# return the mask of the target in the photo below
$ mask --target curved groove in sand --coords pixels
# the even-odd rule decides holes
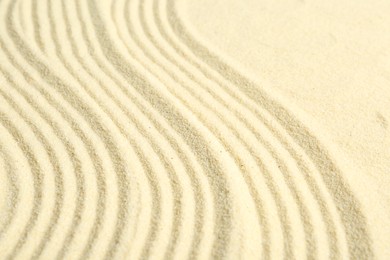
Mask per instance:
[[[18,184],[18,178],[16,175],[16,171],[14,165],[15,162],[9,153],[4,149],[2,144],[0,142],[0,156],[4,164],[5,164],[4,169],[6,171],[7,179],[9,185],[8,189],[9,195],[7,199],[9,200],[7,211],[6,213],[7,215],[5,221],[4,219],[0,231],[0,239],[2,239],[6,233],[9,227],[12,223],[15,217],[16,212],[19,202],[19,190],[20,188]]]
[[[11,259],[15,257],[19,250],[25,242],[31,230],[36,222],[41,209],[42,193],[42,181],[43,177],[42,175],[41,168],[35,155],[31,147],[17,128],[3,112],[0,112],[0,121],[2,125],[6,128],[16,141],[20,149],[24,152],[27,159],[31,168],[31,171],[33,175],[35,193],[34,191],[34,205],[30,217],[17,241],[16,245],[12,249],[10,255],[7,257]]]
[[[152,145],[155,152],[157,152],[159,157],[163,162],[165,166],[168,170],[170,172],[174,172],[172,169],[173,166],[167,161],[159,151],[160,149],[162,149],[157,147],[155,141],[147,134],[147,130],[141,126],[137,121],[135,117],[130,114],[129,115],[128,109],[124,108],[122,104],[121,105],[121,110],[126,114],[129,119],[131,119],[138,129],[146,135],[150,140]],[[189,166],[186,158],[182,156],[179,149],[177,144],[174,144],[175,149],[180,156],[185,165],[186,168],[189,173],[193,172],[193,171]],[[180,201],[181,192],[176,188],[175,191],[175,199],[176,201]],[[110,92],[105,89],[106,93],[112,98],[114,99],[116,103],[121,103],[115,99]],[[99,67],[103,70],[104,73],[107,73],[107,70],[104,70],[103,65],[101,65],[101,62],[97,61]],[[89,48],[88,48],[92,56],[94,57],[93,48],[92,48],[89,43]],[[156,232],[152,230],[149,236],[150,237],[154,237]],[[154,217],[153,218],[155,222],[158,217],[158,212],[156,212]],[[198,190],[197,195],[197,197],[200,198],[202,197],[201,193]],[[154,227],[154,230],[156,230],[157,229],[156,224],[152,224],[149,226]],[[180,208],[176,206],[176,216],[178,212],[179,212]],[[172,139],[168,136],[164,138],[168,139],[171,142]],[[171,182],[171,183],[175,183],[175,177]],[[86,38],[86,43],[90,41]],[[155,196],[155,200],[157,200],[157,196]],[[79,62],[83,62],[79,59],[78,57]],[[156,126],[161,127],[161,124]],[[149,242],[152,239],[148,239]],[[154,208],[158,209],[159,208],[153,207]],[[151,176],[151,180],[153,179]],[[87,73],[91,74],[90,72]],[[115,78],[112,79],[115,80]],[[73,42],[72,45],[73,47]],[[199,214],[201,213],[200,211]]]
[[[190,35],[183,25],[176,12],[174,1],[168,0],[167,8],[168,16],[172,28],[178,36],[189,46],[191,51],[199,57],[212,68],[234,84],[239,84],[245,86],[239,89],[260,106],[268,110],[295,140],[306,152],[316,164],[329,190],[333,196],[334,201],[337,205],[344,225],[349,247],[350,255],[354,258],[362,257],[365,258],[372,258],[372,253],[371,244],[364,218],[352,193],[341,178],[341,174],[327,154],[327,152],[313,134],[309,131],[295,118],[291,114],[288,110],[273,100],[264,92],[248,79],[238,73],[230,66],[226,64]],[[355,238],[360,238],[358,242]]]
[[[23,176],[15,161],[12,150],[0,148],[9,188],[7,214],[0,231],[0,245],[8,235],[10,248],[0,252],[0,258],[67,259],[150,259],[254,258],[261,255],[263,259],[340,258],[372,258],[373,250],[364,214],[325,145],[294,113],[290,106],[281,102],[214,53],[213,47],[191,30],[173,0],[117,0],[109,1],[5,0],[0,2],[0,74],[2,85],[0,91],[0,123],[17,145],[28,165],[34,191],[30,215],[23,219],[18,213],[22,203],[18,182]],[[25,221],[24,226],[18,229],[14,223]],[[12,114],[18,118],[13,123]]]
[[[309,237],[308,241],[312,240],[310,239]]]
[[[63,170],[62,170],[54,150],[49,143],[49,142],[40,131],[36,125],[29,120],[23,112],[21,112],[16,103],[6,94],[0,90],[0,93],[2,96],[9,104],[29,126],[36,137],[42,144],[48,155],[49,156],[49,160],[53,168],[55,175],[55,192],[56,190],[54,209],[47,228],[40,243],[37,247],[34,253],[33,257],[35,258],[39,257],[40,253],[41,253],[46,241],[50,240],[50,237],[53,230],[57,223],[62,210],[63,200],[64,187],[62,177],[63,179]],[[9,258],[13,258],[13,252]]]

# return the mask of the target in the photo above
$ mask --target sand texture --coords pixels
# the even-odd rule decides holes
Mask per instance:
[[[390,259],[390,1],[380,0],[127,0],[0,0],[0,259],[325,259]]]

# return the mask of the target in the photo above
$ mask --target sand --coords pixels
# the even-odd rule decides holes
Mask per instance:
[[[390,259],[390,253],[390,74],[390,3],[382,0],[303,1],[207,0],[118,0],[112,1],[80,0],[2,0],[0,4],[0,259]]]

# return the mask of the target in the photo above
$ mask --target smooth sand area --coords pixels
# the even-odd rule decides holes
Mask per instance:
[[[0,4],[0,259],[390,259],[390,2],[383,0],[364,1],[250,0],[106,0],[2,0]]]

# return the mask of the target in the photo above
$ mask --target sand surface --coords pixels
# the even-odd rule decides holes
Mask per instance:
[[[312,0],[212,0],[2,0],[0,4],[0,259],[390,259],[390,2],[383,0]]]

